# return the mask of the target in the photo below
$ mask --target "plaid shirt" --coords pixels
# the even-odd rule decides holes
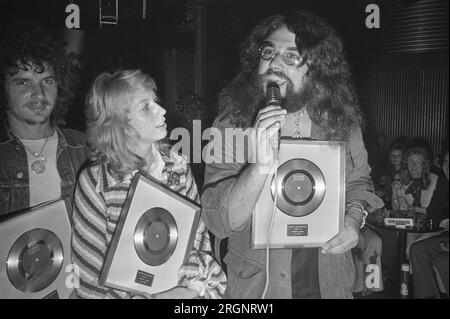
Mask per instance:
[[[112,237],[118,222],[130,185],[132,174],[128,175],[120,181],[112,176],[109,172],[106,164],[100,163],[85,169],[80,175],[75,194],[73,213],[72,261],[80,268],[80,287],[75,291],[80,298],[132,298],[133,294],[98,285],[98,281]],[[179,285],[196,289],[203,298],[222,298],[226,287],[226,275],[211,255],[211,246],[207,230],[202,220],[199,224],[193,246],[187,263],[182,266],[179,272]],[[163,184],[194,201],[199,202],[199,197],[193,177],[185,158],[168,150],[168,146],[160,146],[160,150],[156,154],[161,163],[162,170],[156,173]]]

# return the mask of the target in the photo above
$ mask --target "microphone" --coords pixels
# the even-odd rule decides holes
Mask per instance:
[[[266,90],[266,106],[280,106],[281,108],[281,98],[280,89],[277,83],[272,81],[267,83]],[[272,148],[276,151],[280,150],[279,149],[279,144],[280,134],[279,129],[274,136],[272,143],[273,141]]]

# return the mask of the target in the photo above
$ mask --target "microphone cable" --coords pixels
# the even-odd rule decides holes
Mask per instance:
[[[267,233],[266,250],[266,278],[265,287],[263,292],[262,299],[265,299],[266,294],[268,289],[270,278],[269,272],[270,268],[270,242],[275,215],[277,207],[278,183],[278,164],[279,160],[278,155],[278,149],[273,149],[275,156],[275,170],[273,179],[275,187],[274,188],[274,197],[272,211],[269,228]]]
[[[272,151],[274,152],[275,166],[275,170],[273,179],[275,183],[274,192],[274,197],[272,211],[269,228],[268,230],[266,244],[266,278],[265,287],[263,292],[262,299],[265,299],[266,294],[268,289],[270,278],[269,272],[270,268],[270,242],[274,220],[275,215],[277,207],[277,203],[278,185],[277,181],[278,177],[279,148],[280,144],[280,135],[281,125],[275,134],[273,139],[271,143]],[[266,99],[267,106],[273,105],[277,106],[281,106],[280,88],[276,82],[270,81],[272,82],[267,83],[266,92]]]

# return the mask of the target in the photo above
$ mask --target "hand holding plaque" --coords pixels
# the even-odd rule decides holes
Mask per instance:
[[[155,293],[165,292],[160,296],[169,295],[184,291],[177,289],[179,269],[188,258],[200,217],[200,209],[199,205],[181,196],[157,181],[139,174],[134,175],[122,212],[107,255],[99,283],[112,288],[126,291],[153,298]]]
[[[321,247],[344,229],[346,143],[340,142],[308,140],[281,138],[276,180],[274,175],[268,177],[255,207],[252,222],[252,240],[254,249],[265,249],[268,239],[272,248]],[[354,234],[349,228],[344,234],[336,239],[340,244],[344,242],[353,245]],[[269,240],[267,236],[275,200],[276,198],[276,206],[273,225],[273,230]]]

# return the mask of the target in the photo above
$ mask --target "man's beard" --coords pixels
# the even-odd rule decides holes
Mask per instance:
[[[294,92],[294,87],[293,83],[284,73],[268,69],[264,74],[258,75],[257,79],[258,95],[259,104],[265,106],[264,86],[269,76],[275,76],[286,81],[286,96],[281,98],[281,107],[286,109],[289,113],[293,113],[301,109],[306,106],[311,99],[311,90],[308,84],[308,81],[305,82],[302,87],[298,93]]]

